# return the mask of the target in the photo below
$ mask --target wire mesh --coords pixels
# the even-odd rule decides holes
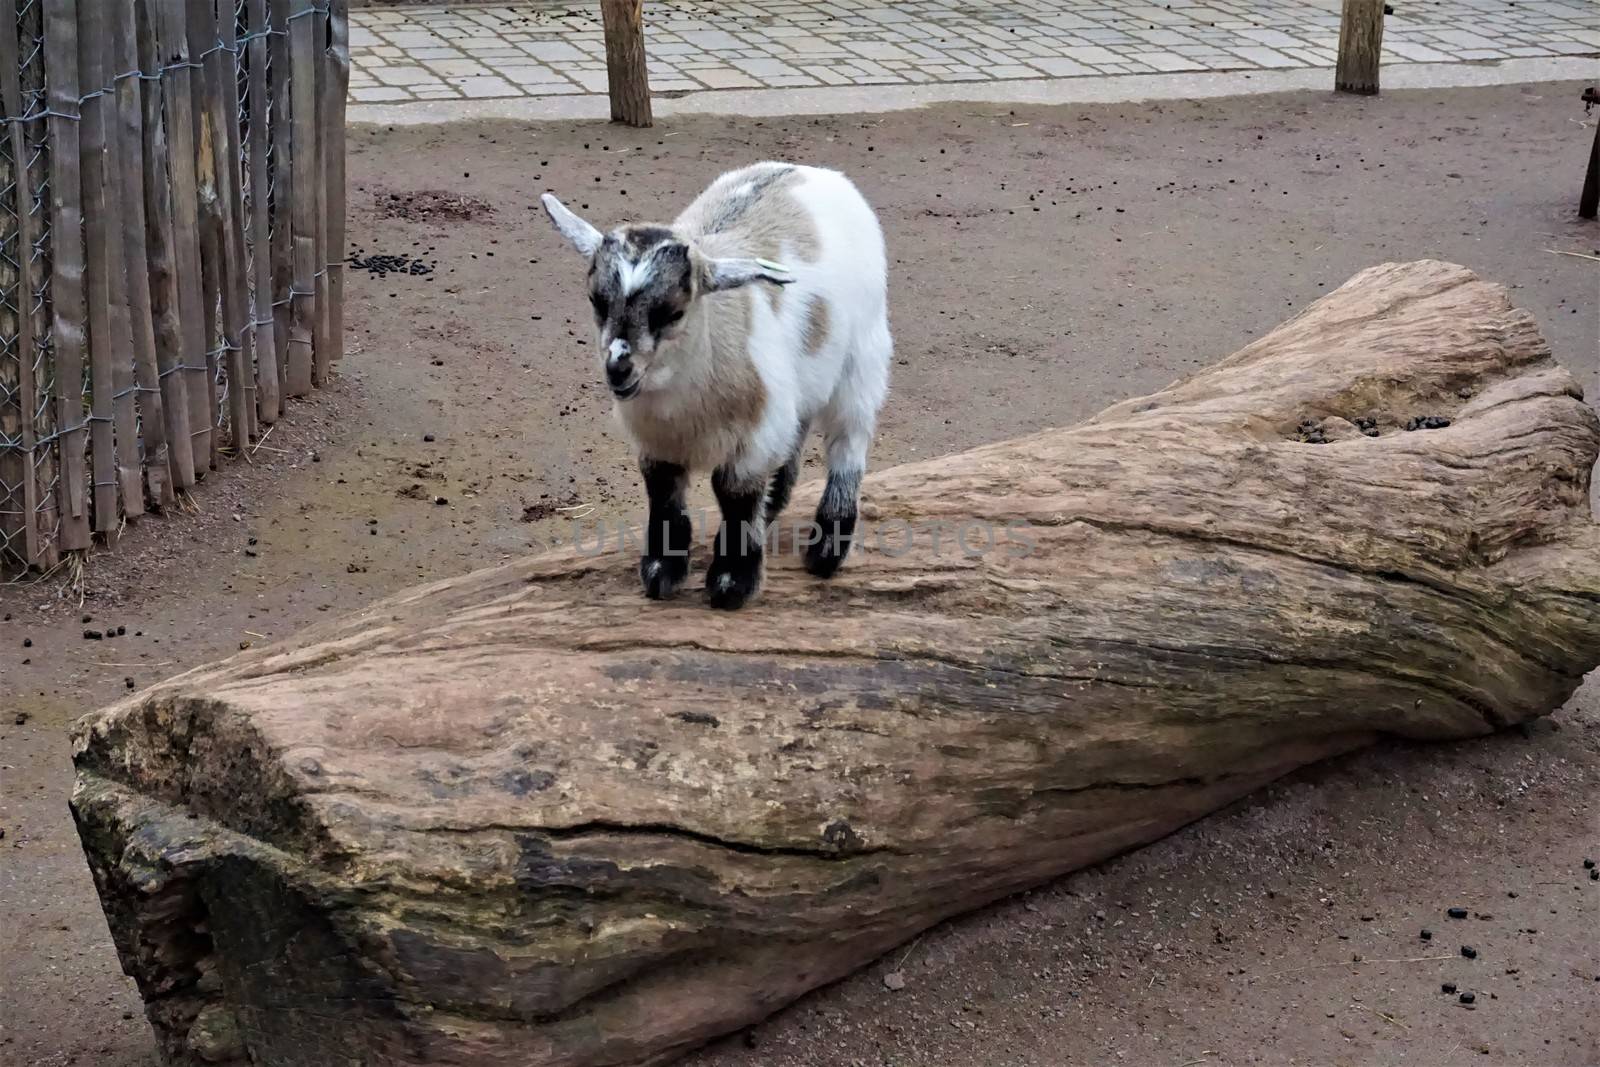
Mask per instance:
[[[0,440],[0,571],[51,559],[55,555],[58,530],[56,502],[58,457],[55,447],[55,369],[51,342],[49,137],[43,115],[47,110],[44,61],[42,0],[22,0],[16,6],[18,110],[0,129],[0,277]]]

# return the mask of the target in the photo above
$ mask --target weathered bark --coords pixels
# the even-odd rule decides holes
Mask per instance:
[[[1557,709],[1600,658],[1600,530],[1588,512],[1600,421],[1506,292],[1453,265],[1427,262],[1371,269],[1257,343],[1159,394],[1118,404],[1087,423],[896,468],[868,479],[867,539],[835,581],[819,584],[783,554],[757,604],[737,615],[711,612],[692,594],[666,605],[640,598],[632,555],[561,552],[421,587],[281,645],[188,673],[88,718],[77,728],[75,812],[117,944],[175,1063],[251,1051],[257,1064],[601,1065],[654,1063],[767,1014],[942,919],[1156,838],[1297,767],[1392,735],[1433,740],[1476,736]],[[973,520],[1013,529],[981,556],[961,553],[955,527]],[[1404,430],[1415,416],[1448,416],[1448,428]],[[1377,438],[1350,424],[1375,417]]]
[[[642,0],[602,0],[603,19],[607,58],[608,86],[612,120],[636,127],[648,127],[653,124],[643,23]]]
[[[1380,86],[1380,69],[1385,1],[1381,0],[1344,0],[1336,67],[1336,90],[1365,95],[1378,94]]]

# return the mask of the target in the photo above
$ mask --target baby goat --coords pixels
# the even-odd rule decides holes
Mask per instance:
[[[649,598],[669,598],[687,575],[691,527],[684,500],[689,473],[709,469],[723,521],[705,583],[714,607],[737,609],[758,589],[767,525],[787,504],[807,434],[815,423],[827,442],[828,477],[805,562],[818,577],[832,576],[846,556],[856,526],[859,487],[879,408],[886,394],[892,343],[887,317],[885,248],[877,218],[854,184],[835,171],[768,161],[722,175],[671,225],[629,224],[604,234],[547,193],[542,201],[557,229],[589,260],[588,284],[605,372],[620,420],[637,448],[648,499],[646,543],[639,574]]]

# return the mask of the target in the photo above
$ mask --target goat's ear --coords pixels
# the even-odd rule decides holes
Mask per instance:
[[[541,197],[541,202],[558,231],[582,254],[591,257],[603,241],[603,234],[588,222],[572,212],[554,195],[547,193]]]
[[[795,277],[786,267],[766,260],[741,258],[707,259],[703,275],[703,287],[706,292],[714,292],[738,288],[760,280],[780,285],[786,285],[796,281]]]

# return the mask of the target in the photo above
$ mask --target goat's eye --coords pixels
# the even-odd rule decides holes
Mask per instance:
[[[684,316],[684,310],[667,307],[658,307],[650,309],[649,318],[649,326],[652,332],[658,333],[667,327],[680,321]]]
[[[596,317],[602,320],[606,319],[608,315],[609,303],[605,295],[598,293],[593,293],[591,296],[591,301]]]

